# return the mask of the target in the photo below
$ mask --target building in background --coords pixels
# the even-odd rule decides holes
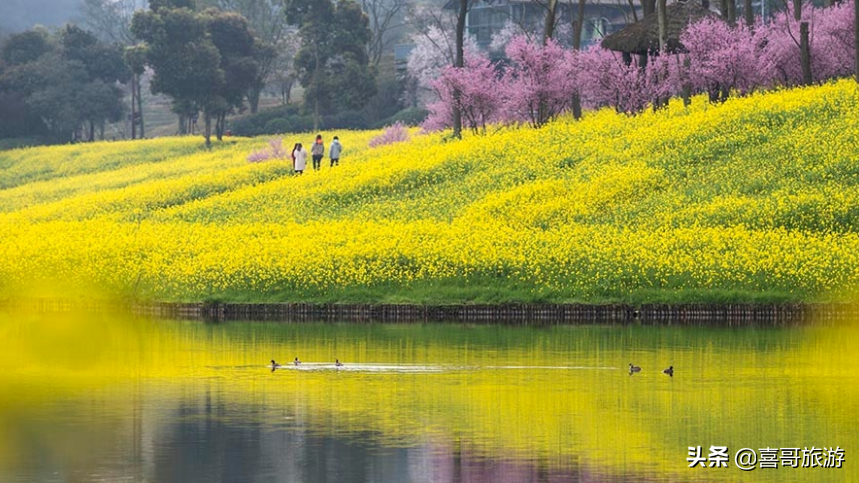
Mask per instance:
[[[469,35],[473,36],[481,47],[488,49],[494,37],[512,25],[524,32],[541,33],[544,26],[546,10],[544,3],[532,0],[504,0],[489,2],[477,0],[466,17],[466,28]],[[638,2],[634,2],[634,7],[626,0],[586,0],[584,8],[584,18],[581,47],[585,47],[599,43],[602,38],[641,18],[641,11]],[[572,28],[578,7],[578,0],[559,0],[555,28],[557,40],[569,44],[571,40]],[[456,8],[458,1],[450,0],[444,8],[451,9]]]

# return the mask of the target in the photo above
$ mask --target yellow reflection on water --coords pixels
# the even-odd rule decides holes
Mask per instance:
[[[430,446],[443,453],[464,452],[479,459],[538,463],[553,470],[604,475],[604,479],[802,481],[850,481],[849,458],[859,448],[855,415],[859,409],[859,375],[852,369],[859,332],[856,324],[798,329],[758,329],[615,327],[512,328],[435,325],[202,324],[99,316],[5,316],[0,321],[0,474],[21,474],[34,443],[61,466],[103,466],[106,458],[119,468],[127,461],[137,461],[139,475],[146,475],[146,447],[163,444],[151,436],[187,418],[188,408],[205,409],[207,420],[242,427],[262,427],[264,433],[298,428],[310,435],[339,438],[382,447]],[[733,467],[722,469],[686,469],[687,447],[723,445],[731,449],[840,446],[846,450],[847,469],[777,469],[744,473]],[[630,361],[644,368],[631,377],[625,369]],[[272,357],[287,366],[272,372],[267,364]],[[668,364],[676,367],[674,378],[660,373]],[[298,368],[288,364],[296,356],[305,362]],[[347,365],[339,370],[331,364],[337,357]]]

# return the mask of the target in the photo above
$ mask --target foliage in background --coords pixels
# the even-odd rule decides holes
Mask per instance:
[[[257,80],[261,58],[269,54],[268,50],[259,48],[259,43],[245,18],[238,14],[209,9],[197,14],[194,10],[194,0],[160,0],[150,2],[150,10],[135,12],[132,22],[132,31],[137,38],[146,43],[146,61],[155,72],[152,84],[152,93],[164,93],[172,98],[174,111],[189,120],[202,111],[206,144],[210,145],[213,120],[216,137],[220,140],[225,130],[225,119],[227,114],[242,107],[244,99]]]
[[[387,118],[370,127],[377,128],[382,128],[388,125],[398,123],[402,123],[411,127],[420,126],[426,119],[428,115],[428,110],[421,108],[406,108]]]
[[[286,83],[294,75],[292,62],[297,49],[297,31],[286,24],[285,3],[281,0],[199,0],[200,7],[214,7],[226,12],[235,12],[245,17],[258,38],[254,45],[254,57],[258,63],[258,68],[247,92],[247,100],[251,113],[257,113],[261,95],[267,83],[274,80]]]
[[[301,106],[293,104],[260,110],[257,114],[244,116],[232,120],[230,127],[232,134],[238,136],[253,136],[308,132],[312,131],[314,123],[312,117],[301,113]],[[372,118],[367,115],[366,110],[356,111],[345,111],[335,115],[322,116],[321,121],[322,129],[346,129],[351,130],[374,129],[380,129],[399,122],[409,126],[420,126],[427,117],[428,112],[420,108],[413,108],[400,111],[387,118],[371,123]]]
[[[339,0],[335,3],[331,0],[292,0],[288,5],[286,12],[288,21],[300,28],[301,46],[295,58],[295,64],[302,85],[305,89],[304,98],[306,112],[313,115],[315,128],[320,127],[322,114],[336,114],[343,111],[360,109],[375,92],[375,71],[370,67],[366,47],[372,36],[367,17],[354,0]]]
[[[117,85],[129,81],[130,74],[125,64],[120,48],[102,43],[91,33],[70,25],[52,35],[42,30],[33,30],[11,36],[0,45],[0,108],[0,137],[18,137],[47,136],[61,142],[77,140],[94,140],[107,123],[119,120],[123,116],[122,92]]]

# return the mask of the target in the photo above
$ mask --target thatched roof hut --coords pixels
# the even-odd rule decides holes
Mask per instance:
[[[647,15],[641,20],[605,37],[600,44],[605,48],[629,54],[644,54],[659,51],[659,24],[656,12]],[[679,39],[682,32],[688,25],[708,17],[721,18],[718,14],[714,13],[697,1],[693,0],[678,1],[666,7],[667,24],[666,29],[666,47],[669,52],[683,51],[684,49]],[[710,3],[705,1],[705,6]]]

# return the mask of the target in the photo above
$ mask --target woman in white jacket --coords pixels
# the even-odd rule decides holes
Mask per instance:
[[[299,143],[293,153],[294,161],[294,170],[298,175],[302,174],[305,168],[308,155],[307,150]]]

